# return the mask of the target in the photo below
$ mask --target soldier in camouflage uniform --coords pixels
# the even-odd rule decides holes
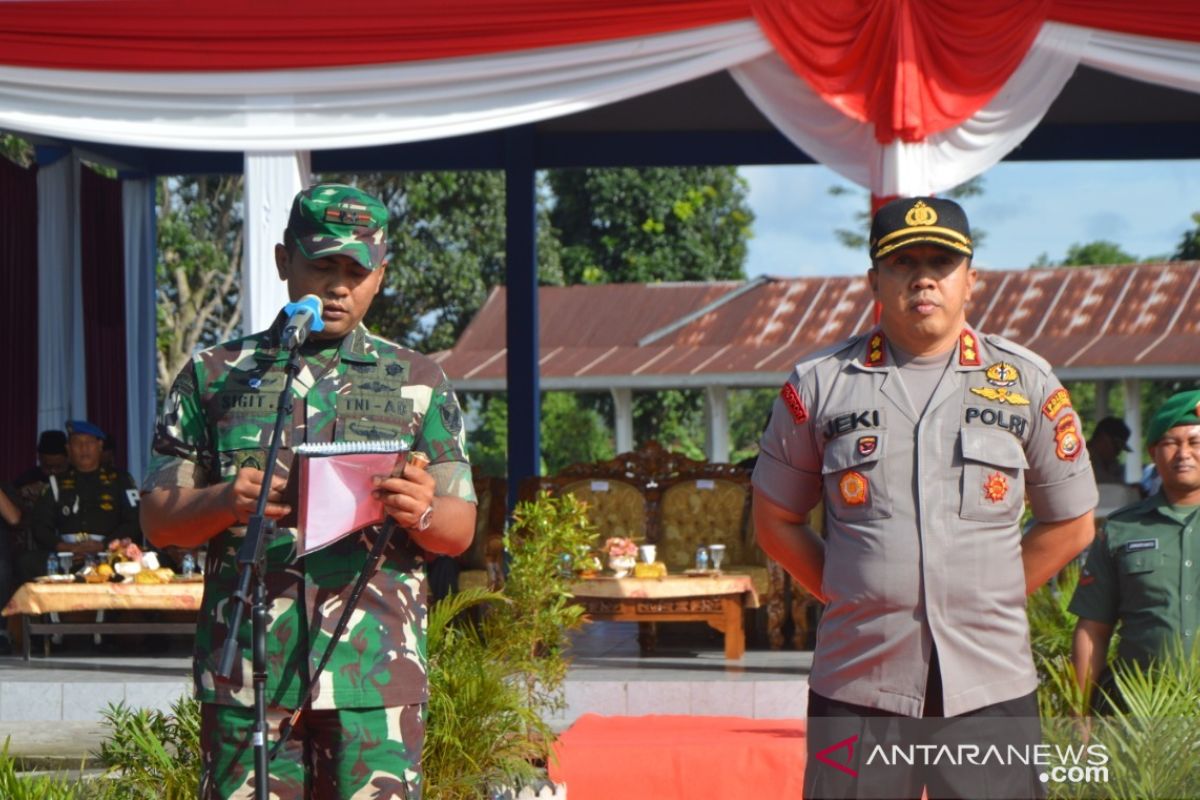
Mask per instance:
[[[457,555],[468,546],[474,529],[475,505],[459,404],[442,370],[426,357],[368,333],[361,321],[381,285],[386,256],[387,210],[378,200],[352,187],[326,184],[301,192],[295,199],[283,244],[276,247],[277,268],[293,300],[310,293],[322,298],[324,329],[302,345],[303,367],[293,386],[294,412],[285,425],[266,512],[279,526],[267,545],[269,742],[276,740],[280,720],[296,707],[379,530],[372,527],[303,558],[296,558],[295,517],[298,484],[290,470],[294,444],[398,438],[432,457],[427,471],[407,467],[402,477],[379,477],[377,492],[390,514],[409,534],[393,538],[289,743],[271,764],[270,795],[281,798],[417,798],[421,791],[420,759],[427,696],[425,552]],[[236,554],[259,491],[287,355],[278,342],[286,317],[282,314],[268,330],[198,353],[180,373],[164,403],[144,490],[143,525],[154,544],[193,548],[208,542],[204,597],[194,659],[196,693],[202,702],[203,799],[253,797],[251,615],[236,633],[242,653],[229,682],[215,675],[237,577]]]

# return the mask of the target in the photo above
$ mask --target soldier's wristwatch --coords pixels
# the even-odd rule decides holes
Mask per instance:
[[[418,520],[417,527],[417,531],[425,531],[431,526],[433,514],[433,504],[431,503],[422,513]]]

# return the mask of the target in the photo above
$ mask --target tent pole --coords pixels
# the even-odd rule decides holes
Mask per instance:
[[[538,358],[538,279],[536,241],[536,183],[534,163],[534,131],[528,125],[507,130],[505,137],[506,245],[506,322],[508,409],[508,510],[512,510],[517,498],[519,486],[524,479],[540,474],[540,385]]]

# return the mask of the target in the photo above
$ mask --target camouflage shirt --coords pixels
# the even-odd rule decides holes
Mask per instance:
[[[289,478],[285,501],[296,509],[297,479],[289,474],[294,443],[400,438],[430,456],[438,493],[474,501],[460,407],[444,372],[428,358],[368,333],[362,325],[339,342],[308,342],[302,350],[302,367],[292,386],[293,410],[283,427],[276,474]],[[285,320],[282,314],[269,330],[198,353],[178,375],[166,399],[156,429],[152,458],[143,488],[202,487],[233,479],[241,466],[264,467],[288,356],[277,344]],[[427,699],[425,616],[426,580],[422,552],[400,534],[391,541],[318,685],[311,707],[318,709],[379,707],[421,703]],[[378,531],[372,527],[300,559],[295,556],[295,515],[281,519],[266,546],[269,615],[267,702],[289,708],[298,704],[304,684],[318,662]],[[250,613],[237,632],[242,654],[228,682],[216,676],[237,580],[237,553],[245,528],[222,531],[208,542],[204,594],[195,646],[194,673],[197,696],[202,702],[253,706]]]

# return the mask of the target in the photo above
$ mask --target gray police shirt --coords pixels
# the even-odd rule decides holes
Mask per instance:
[[[913,408],[883,334],[879,328],[799,363],[776,401],[753,477],[754,488],[782,507],[802,515],[824,501],[825,551],[822,593],[829,599],[819,624],[810,687],[821,696],[905,716],[922,716],[931,650],[936,645],[940,662],[945,715],[954,716],[1028,694],[1036,688],[1027,620],[1019,522],[1026,498],[1038,522],[1073,520],[1096,506],[1097,493],[1079,422],[1068,395],[1042,358],[1006,339],[963,329],[956,351],[922,414]]]

